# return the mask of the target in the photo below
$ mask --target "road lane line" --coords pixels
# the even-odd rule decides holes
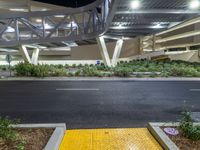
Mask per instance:
[[[99,91],[99,89],[95,88],[64,88],[66,89],[62,88],[64,89],[56,89],[56,91]]]
[[[191,89],[188,91],[195,92],[200,92],[200,89]]]

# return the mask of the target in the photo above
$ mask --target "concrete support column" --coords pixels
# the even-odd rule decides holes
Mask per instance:
[[[28,52],[27,47],[25,45],[21,45],[19,48],[20,51],[25,62],[26,61],[29,63],[33,63],[31,64],[37,65],[38,63],[39,52],[39,48],[35,48],[35,50],[34,48],[31,58]]]
[[[156,41],[155,43],[156,39],[156,37],[157,36],[153,35],[152,40],[152,51],[155,51],[156,49]]]
[[[101,55],[103,59],[105,65],[109,67],[111,67],[111,62],[107,49],[105,41],[103,37],[98,37],[97,40],[98,46],[101,53]]]
[[[31,63],[31,59],[27,50],[26,46],[22,45],[19,47],[19,49],[20,51],[25,62],[26,60],[27,62]]]
[[[118,61],[118,59],[119,59],[123,44],[123,39],[119,39],[116,43],[116,46],[115,47],[113,56],[112,61],[112,66],[116,66]]]
[[[32,64],[37,65],[38,64],[39,50],[37,47],[34,51],[33,51],[31,60]]]

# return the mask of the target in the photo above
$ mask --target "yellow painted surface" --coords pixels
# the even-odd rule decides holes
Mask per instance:
[[[152,136],[148,130],[144,128],[135,128],[131,129],[100,129],[88,130],[67,130],[66,132],[63,140],[60,147],[60,150],[162,150],[162,149],[155,139]]]

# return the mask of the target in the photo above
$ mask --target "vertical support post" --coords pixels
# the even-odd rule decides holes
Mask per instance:
[[[112,66],[116,66],[118,61],[118,59],[119,59],[123,44],[123,39],[119,39],[116,43],[116,46],[115,47],[113,56],[112,61]]]
[[[140,54],[143,54],[144,50],[143,49],[143,39],[142,36],[139,40],[140,45],[139,43],[140,50]]]
[[[22,44],[19,48],[20,51],[25,62],[26,61],[28,62],[31,63],[31,60],[28,52],[26,47],[23,45]]]
[[[93,13],[93,18],[92,16],[93,20],[93,32],[96,32],[97,27],[96,29],[97,24],[96,17],[96,12],[95,11],[91,12]]]
[[[39,52],[39,48],[37,48],[33,51],[31,60],[32,64],[37,65],[38,63]]]
[[[190,51],[190,47],[188,45],[186,48],[186,51]]]
[[[109,67],[111,67],[111,62],[107,49],[104,38],[101,36],[102,37],[98,37],[97,40],[98,46],[101,53],[101,55],[103,59],[105,65]]]
[[[45,17],[42,17],[42,25],[43,33],[43,37],[44,39],[46,35],[45,24]]]
[[[27,1],[28,12],[31,12],[31,2],[32,1],[28,0]]]
[[[153,44],[152,45],[152,51],[155,51],[156,49],[156,41],[155,43],[156,39],[156,37],[157,36],[153,35],[152,40]]]
[[[16,41],[19,41],[20,37],[19,39],[19,29],[18,20],[16,18],[14,22],[15,24],[15,37]]]

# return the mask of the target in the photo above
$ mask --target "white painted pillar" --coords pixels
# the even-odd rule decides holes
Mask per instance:
[[[112,61],[112,66],[116,66],[118,61],[118,59],[119,59],[123,44],[123,39],[119,39],[116,43],[116,46],[115,47],[113,56]]]
[[[190,47],[188,45],[186,48],[187,51],[190,51]]]
[[[111,62],[107,49],[105,41],[103,37],[98,37],[97,40],[98,46],[101,53],[101,55],[103,59],[105,65],[109,67],[111,67]]]
[[[38,63],[39,52],[39,48],[35,48],[37,49],[33,50],[32,56],[31,60],[32,64],[37,65]]]
[[[31,59],[28,52],[26,47],[23,45],[22,44],[19,48],[20,51],[24,60],[25,61],[26,61],[30,63],[31,63]]]
[[[28,12],[31,12],[31,0],[26,0],[27,6],[28,8]]]

